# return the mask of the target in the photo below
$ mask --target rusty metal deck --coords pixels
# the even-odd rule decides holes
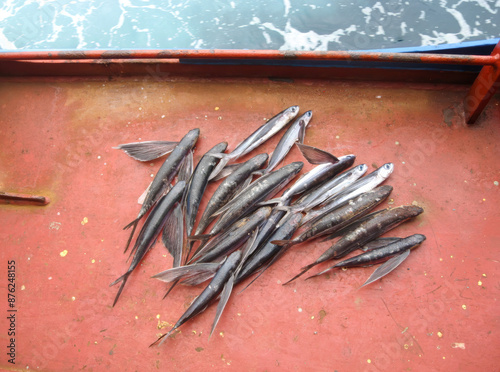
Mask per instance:
[[[465,125],[462,104],[468,85],[331,81],[312,79],[278,81],[261,78],[215,78],[164,77],[157,79],[143,76],[122,78],[3,78],[0,84],[0,190],[48,196],[52,203],[46,206],[0,205],[1,273],[3,293],[7,290],[7,260],[16,260],[16,365],[8,364],[5,352],[0,361],[2,369],[53,371],[217,370],[282,371],[323,370],[327,371],[436,370],[497,370],[500,360],[498,229],[499,181],[500,97],[494,96],[475,126]],[[329,245],[316,242],[297,246],[246,291],[232,296],[210,342],[208,336],[215,312],[214,307],[180,328],[181,332],[158,348],[147,348],[160,332],[158,325],[174,323],[202,288],[180,288],[163,301],[164,284],[149,277],[172,264],[167,252],[159,242],[132,276],[115,308],[110,308],[117,289],[107,285],[128,269],[122,251],[129,233],[121,229],[136,216],[139,206],[136,202],[163,160],[141,165],[112,147],[127,142],[158,139],[177,140],[195,126],[201,129],[195,160],[218,141],[227,140],[231,148],[274,114],[295,103],[304,111],[313,109],[313,118],[306,134],[306,143],[340,155],[357,154],[356,164],[366,163],[372,168],[392,160],[396,169],[387,183],[394,186],[391,206],[416,203],[426,211],[414,221],[397,228],[390,236],[423,233],[428,238],[401,267],[377,283],[357,290],[374,269],[351,269],[308,281],[298,280],[285,287],[280,285]],[[0,324],[2,345],[8,345],[6,314]],[[296,148],[292,150],[285,162],[303,160]],[[271,152],[279,136],[264,145],[261,150]]]

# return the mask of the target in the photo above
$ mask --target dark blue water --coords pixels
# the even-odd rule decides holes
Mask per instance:
[[[303,1],[285,0],[273,2],[266,0],[236,1],[181,0],[177,1],[120,0],[92,1],[4,0],[0,10],[0,49],[104,49],[127,48],[190,49],[194,48],[312,50],[352,50],[424,46],[496,38],[500,37],[500,0],[476,0],[378,1]]]

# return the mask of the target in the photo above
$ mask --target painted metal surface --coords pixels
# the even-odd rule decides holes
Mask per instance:
[[[500,42],[491,53],[493,57],[497,58],[497,62],[492,66],[487,66],[483,67],[470,89],[464,100],[464,105],[466,118],[466,122],[473,125],[491,98],[496,92],[500,86]]]
[[[7,52],[0,53],[0,59],[7,60],[32,60],[81,59],[181,59],[239,59],[308,60],[351,61],[396,62],[442,64],[481,65],[493,65],[499,59],[494,56],[446,54],[363,52],[337,51],[318,52],[300,51],[254,50],[220,50],[214,49],[212,50],[94,50],[81,51],[77,50],[71,51],[39,51]]]
[[[2,78],[0,86],[0,188],[22,193],[47,195],[52,201],[47,207],[0,205],[1,270],[3,300],[2,311],[6,311],[7,260],[16,260],[16,366],[9,365],[5,354],[0,360],[0,368],[49,371],[257,370],[282,371],[321,370],[458,370],[462,371],[495,370],[500,362],[497,350],[500,343],[498,265],[499,176],[498,167],[500,128],[500,98],[494,95],[475,127],[465,125],[462,102],[468,88],[461,85],[335,81],[302,78],[294,81],[208,77],[204,79],[164,76],[161,80],[151,77],[109,78]],[[339,155],[354,153],[359,163],[375,167],[392,160],[396,168],[388,183],[395,188],[388,205],[417,204],[426,210],[416,221],[400,226],[391,237],[422,233],[428,238],[401,267],[379,282],[358,290],[373,269],[351,269],[309,281],[298,280],[286,288],[280,284],[294,276],[306,261],[319,255],[329,244],[316,242],[295,247],[244,293],[231,297],[215,334],[209,342],[208,335],[215,311],[214,306],[182,328],[181,332],[158,348],[146,347],[179,318],[201,288],[180,288],[162,302],[165,286],[149,277],[172,265],[166,250],[158,243],[131,278],[116,308],[110,308],[117,289],[107,285],[127,268],[122,250],[128,233],[121,228],[138,214],[137,200],[162,162],[138,163],[112,147],[120,143],[142,140],[178,140],[191,128],[201,128],[195,161],[218,141],[227,140],[232,148],[270,116],[293,104],[315,112],[304,142]],[[0,320],[2,343],[7,346],[7,318]],[[272,152],[278,137],[265,144],[261,151]],[[294,148],[285,163],[303,159]]]

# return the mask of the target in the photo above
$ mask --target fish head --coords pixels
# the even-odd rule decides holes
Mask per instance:
[[[295,174],[299,172],[303,168],[304,164],[305,163],[298,161],[300,162],[294,162],[290,164],[289,163],[290,168],[294,171]]]
[[[412,243],[416,244],[414,245],[418,245],[420,244],[424,241],[426,240],[426,236],[422,234],[415,234],[409,237],[410,240],[411,238]]]
[[[291,215],[287,221],[287,223],[291,226],[295,228],[298,227],[301,221],[303,216],[302,213],[298,213]]]
[[[293,119],[298,115],[299,111],[299,106],[292,106],[288,108],[283,112],[283,116],[288,119],[288,121]]]
[[[284,174],[291,174],[289,175],[294,176],[298,173],[299,173],[302,168],[304,164],[303,162],[295,162],[288,164],[279,169],[273,172],[280,172]]]
[[[300,119],[301,121],[302,119],[304,127],[305,125],[306,127],[312,118],[312,112],[313,111],[309,110],[300,117]]]
[[[232,254],[228,256],[224,264],[227,266],[236,268],[235,267],[239,262],[241,258],[241,251],[239,250],[234,251],[236,252],[230,253]]]
[[[268,218],[271,213],[272,209],[271,207],[267,206],[259,208],[255,213],[255,215],[257,218],[261,218],[265,219]]]
[[[213,147],[212,149],[207,152],[210,153],[220,153],[224,152],[227,148],[228,144],[227,142],[221,142]]]
[[[260,167],[268,160],[269,156],[267,153],[263,153],[255,156],[251,159],[250,160]]]
[[[420,214],[424,211],[423,208],[416,206],[412,205],[410,206],[404,206],[400,207],[409,218],[418,216]]]
[[[377,195],[378,196],[382,198],[386,198],[393,190],[393,186],[389,185],[384,185],[378,187],[373,190]]]
[[[394,169],[394,164],[392,163],[386,163],[379,168],[379,175],[385,179],[389,177],[392,173]]]
[[[345,169],[349,168],[354,162],[356,158],[357,157],[353,154],[348,154],[350,155],[346,155],[338,157],[339,163],[345,164]]]
[[[360,176],[360,177],[366,173],[368,169],[368,166],[365,164],[360,164],[354,168],[354,172],[355,174]]]
[[[200,130],[199,128],[195,128],[195,129],[190,130],[186,136],[197,138],[198,138],[200,134]]]

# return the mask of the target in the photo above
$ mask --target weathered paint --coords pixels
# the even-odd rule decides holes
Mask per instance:
[[[289,83],[265,79],[164,77],[160,80],[144,76],[125,78],[28,78],[2,79],[0,86],[0,189],[49,196],[52,202],[45,207],[0,205],[0,235],[3,261],[0,270],[6,300],[7,260],[16,260],[18,321],[16,368],[46,371],[91,370],[284,370],[443,370],[462,371],[495,370],[499,364],[500,327],[498,323],[498,228],[500,196],[498,168],[500,128],[500,97],[495,95],[475,127],[466,126],[461,103],[467,86],[441,84],[328,81],[317,79],[299,79]],[[122,273],[126,258],[122,253],[128,232],[121,228],[138,214],[137,200],[163,161],[140,164],[113,147],[120,143],[153,139],[178,140],[192,128],[201,128],[195,159],[222,140],[228,141],[230,149],[275,113],[295,104],[314,113],[304,143],[341,155],[357,154],[356,164],[366,163],[373,169],[391,160],[396,168],[387,183],[393,186],[391,206],[416,203],[426,211],[414,221],[393,230],[399,237],[421,232],[429,238],[397,270],[373,285],[357,290],[374,269],[355,269],[283,287],[281,283],[293,276],[304,264],[330,246],[328,242],[297,245],[241,295],[237,286],[209,343],[208,336],[215,312],[215,306],[181,328],[181,332],[157,349],[147,347],[159,334],[168,330],[202,288],[179,288],[164,302],[165,285],[149,277],[171,266],[172,260],[164,248],[158,244],[145,259],[139,271],[133,274],[118,305],[110,308],[117,289],[108,287],[110,281]],[[271,152],[279,140],[279,134],[257,151]],[[304,160],[294,147],[284,162]],[[6,336],[7,320],[3,315],[0,326]],[[9,368],[4,354],[0,368]],[[207,191],[213,192],[217,184],[210,184]],[[307,163],[302,173],[312,169]]]

